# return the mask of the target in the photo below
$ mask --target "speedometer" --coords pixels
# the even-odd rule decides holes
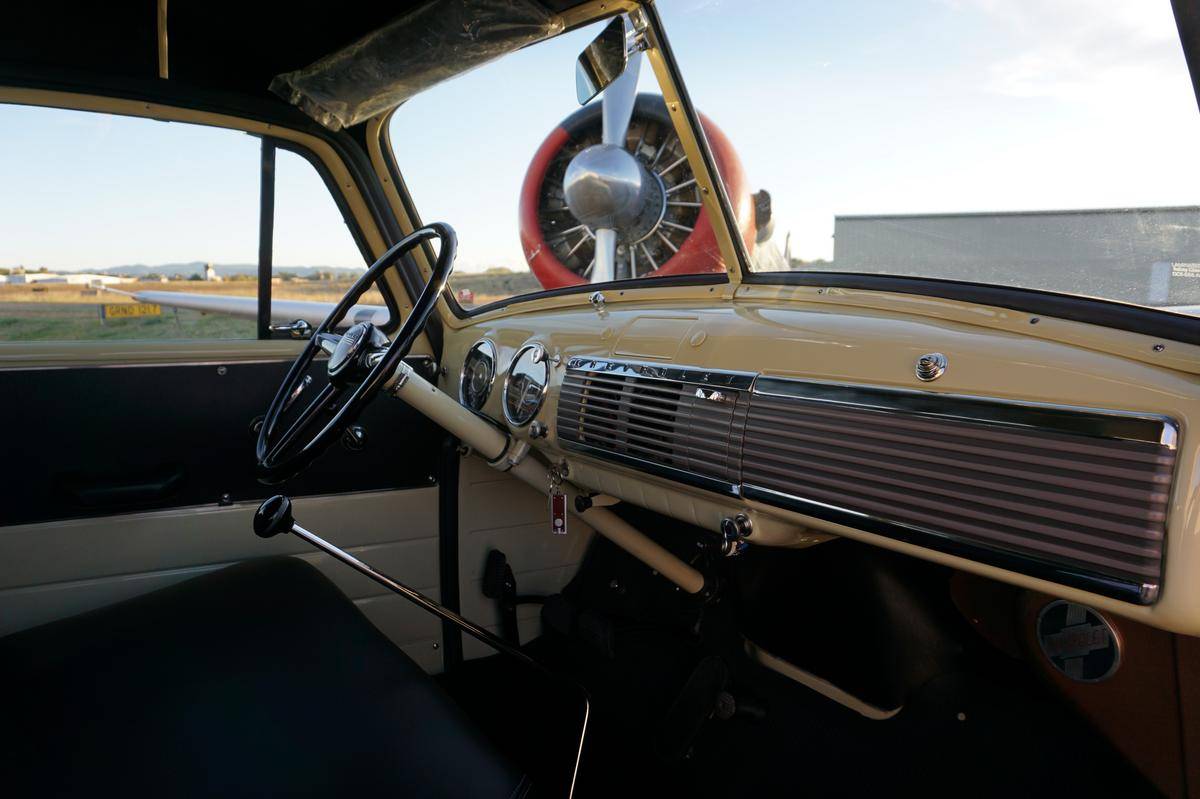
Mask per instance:
[[[460,380],[460,402],[471,409],[478,411],[482,409],[488,398],[496,374],[497,357],[494,345],[488,339],[483,339],[472,345],[465,357]]]
[[[540,343],[524,346],[514,357],[504,384],[503,407],[506,419],[514,426],[521,427],[531,422],[540,409],[549,381],[549,369],[545,350]]]

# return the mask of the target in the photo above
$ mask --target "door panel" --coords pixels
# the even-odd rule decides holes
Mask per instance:
[[[378,595],[384,589],[286,535],[263,541],[252,533],[251,520],[257,503],[242,503],[222,508],[184,508],[111,517],[0,527],[0,635],[109,604],[243,559],[278,554],[296,554],[317,565],[356,602]],[[379,491],[296,499],[296,516],[327,539],[360,555],[403,582],[436,587],[437,488]],[[413,630],[397,628],[383,630],[399,643],[408,643],[421,636],[419,623],[404,620]]]
[[[422,613],[397,612],[380,599],[381,588],[287,535],[265,541],[252,534],[251,519],[259,499],[280,491],[296,497],[297,517],[329,540],[360,554],[402,581],[438,593],[436,459],[443,432],[401,402],[381,397],[359,419],[367,431],[366,448],[354,453],[336,445],[301,476],[279,487],[262,486],[254,477],[252,421],[265,411],[293,356],[278,342],[219,342],[219,358],[196,358],[194,341],[154,345],[118,343],[99,353],[93,344],[56,343],[33,349],[52,349],[50,361],[24,343],[2,348],[14,355],[0,372],[0,394],[9,413],[0,494],[0,635],[110,604],[243,559],[275,554],[297,554],[321,568],[395,640],[426,663],[432,640]],[[103,489],[127,487],[125,494],[104,496]],[[409,361],[421,370],[429,368],[429,358]]]
[[[239,362],[54,369],[9,369],[0,371],[0,392],[9,407],[29,413],[26,423],[9,423],[5,435],[9,456],[0,490],[0,523],[11,524],[106,515],[135,511],[262,499],[279,490],[292,496],[430,485],[431,459],[442,434],[435,426],[402,403],[383,399],[370,405],[360,420],[367,433],[366,448],[355,453],[336,446],[299,477],[275,489],[256,482],[254,470],[252,421],[265,411],[289,366],[286,362]]]

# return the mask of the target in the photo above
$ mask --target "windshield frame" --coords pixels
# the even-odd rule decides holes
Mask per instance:
[[[814,287],[818,294],[832,293],[831,289],[926,296],[1008,309],[1030,314],[1029,324],[1038,324],[1040,315],[1101,326],[1191,344],[1200,344],[1200,318],[1169,310],[1083,295],[1061,293],[1039,289],[938,278],[876,273],[796,271],[747,273],[742,281],[748,285]]]

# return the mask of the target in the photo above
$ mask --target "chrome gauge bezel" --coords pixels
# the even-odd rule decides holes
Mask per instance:
[[[544,346],[538,343],[526,345],[519,349],[510,361],[503,385],[501,400],[502,411],[507,422],[512,426],[518,428],[525,427],[535,419],[543,406],[549,386],[550,376],[550,367]],[[535,357],[533,363],[542,365],[545,373],[545,377],[540,390],[537,403],[527,419],[521,421],[514,419],[510,413],[507,399],[511,384],[514,369],[525,353],[530,351],[541,352],[541,358]]]
[[[495,345],[489,340],[485,338],[477,341],[469,348],[463,360],[463,365],[460,373],[459,388],[459,400],[462,405],[476,411],[481,411],[489,398],[493,389],[497,371],[498,361],[498,354]],[[487,382],[487,386],[480,406],[476,407],[467,402],[465,391],[467,376],[467,365],[471,357],[478,350],[486,350],[491,358],[491,367]]]

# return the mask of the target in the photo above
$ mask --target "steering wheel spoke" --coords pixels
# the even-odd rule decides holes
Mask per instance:
[[[314,420],[318,418],[336,402],[344,391],[330,383],[324,386],[318,394],[305,408],[280,437],[268,453],[268,458],[277,458],[289,449],[302,432],[312,426]]]

